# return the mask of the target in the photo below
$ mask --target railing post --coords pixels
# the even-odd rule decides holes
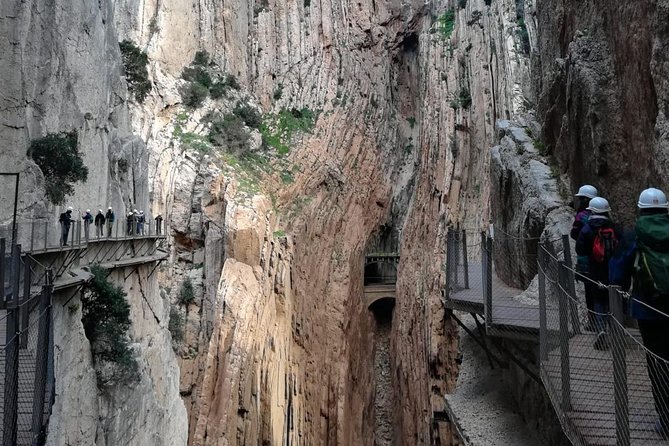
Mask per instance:
[[[6,292],[5,287],[5,269],[6,265],[5,264],[6,254],[5,249],[6,251],[6,242],[5,238],[0,238],[0,286],[2,286],[1,302],[5,301]]]
[[[561,400],[562,410],[566,412],[571,410],[570,377],[570,354],[569,341],[571,337],[569,330],[569,319],[568,298],[562,290],[565,282],[565,273],[566,271],[564,261],[559,261],[558,282],[561,286],[557,286],[558,301],[559,323],[560,354],[561,362]]]
[[[565,234],[562,237],[563,253],[565,265],[567,267],[565,273],[565,289],[571,298],[569,302],[570,318],[571,316],[572,327],[574,334],[581,334],[581,329],[576,300],[575,277],[573,270],[573,264],[569,239],[569,235]]]
[[[482,261],[481,270],[482,292],[484,298],[486,295],[486,291],[487,283],[486,276],[487,260],[487,256],[486,235],[484,231],[481,234],[481,263]]]
[[[5,361],[3,421],[3,446],[15,446],[17,441],[18,397],[19,341],[17,337],[19,330],[18,298],[19,290],[20,258],[20,245],[12,245],[12,294],[11,299],[7,301],[6,332]]]
[[[454,252],[453,261],[453,265],[454,279],[457,284],[458,288],[460,288],[461,284],[459,276],[460,250],[460,242],[461,244],[460,236],[460,232],[459,227],[453,231],[453,254]]]
[[[30,247],[30,251],[33,252],[34,248],[35,229],[35,220],[32,220],[31,223],[31,228]]]
[[[452,261],[452,229],[449,227],[447,231],[446,254],[446,285],[445,283],[446,291],[446,299],[450,299],[450,292],[453,282],[451,276],[452,269],[451,265]]]
[[[538,275],[539,297],[539,312],[540,334],[540,361],[545,361],[548,357],[548,351],[547,344],[548,340],[547,325],[546,302],[546,289],[545,264],[544,262],[545,256],[543,252],[543,246],[539,244],[538,257]]]
[[[48,248],[48,241],[47,243],[48,237],[48,221],[45,221],[44,230],[44,250],[45,252]]]
[[[51,300],[52,290],[51,271],[47,271],[47,285],[43,286],[39,308],[39,313],[38,336],[36,354],[36,366],[34,382],[34,392],[32,412],[32,425],[33,445],[42,432],[44,413],[49,356],[51,312]]]
[[[622,301],[619,286],[609,286],[609,303],[612,320],[609,324],[609,330],[611,334],[611,343],[613,366],[614,395],[615,407],[616,443],[619,446],[630,446],[629,423],[629,409],[627,375],[626,353],[625,346],[626,340],[623,326],[622,326],[624,318]]]
[[[21,322],[20,328],[22,332],[20,338],[20,345],[24,350],[27,346],[28,340],[29,312],[30,309],[27,303],[29,301],[31,293],[31,262],[30,257],[26,255],[24,258],[24,284],[22,305],[20,306]]]
[[[492,282],[493,274],[493,242],[492,237],[486,237],[486,249],[487,253],[486,258],[485,278],[486,282],[485,291],[486,292],[485,299],[485,307],[484,309],[487,327],[491,327],[493,320],[493,304],[492,300],[493,296]]]
[[[463,254],[464,281],[464,288],[469,290],[469,280],[468,263],[467,240],[466,236],[466,232],[463,228],[462,233],[462,239],[461,239]]]

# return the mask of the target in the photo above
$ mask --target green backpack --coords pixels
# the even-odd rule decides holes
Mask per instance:
[[[638,217],[636,228],[637,244],[637,255],[635,261],[635,279],[636,285],[640,291],[649,296],[669,295],[669,216],[665,214]]]

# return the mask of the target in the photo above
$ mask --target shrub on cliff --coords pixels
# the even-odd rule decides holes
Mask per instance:
[[[131,325],[130,316],[130,307],[126,299],[126,294],[122,288],[111,283],[107,278],[107,271],[99,265],[91,266],[92,279],[86,286],[82,298],[82,322],[86,336],[90,342],[94,361],[98,367],[98,380],[105,384],[117,381],[136,378],[137,364],[133,351],[130,346],[128,331]]]
[[[148,63],[148,56],[146,52],[142,51],[131,40],[125,40],[119,43],[120,48],[125,71],[126,81],[130,92],[134,94],[135,99],[140,103],[144,101],[152,87],[152,83],[148,78],[148,72],[146,67]]]
[[[232,114],[228,114],[221,118],[220,115],[212,120],[208,137],[209,142],[217,146],[222,147],[226,152],[239,155],[245,153],[248,149],[249,135],[244,126],[244,121],[239,117]]]
[[[192,283],[190,278],[186,278],[182,284],[181,289],[179,295],[179,300],[182,305],[187,305],[193,302],[195,297],[194,290]]]
[[[455,23],[455,12],[453,9],[449,9],[442,14],[438,19],[438,26],[437,28],[441,36],[444,40],[449,39],[454,29]]]
[[[242,119],[247,126],[251,128],[257,128],[261,125],[262,121],[262,117],[258,110],[250,105],[246,104],[238,103],[234,109],[233,114]]]
[[[183,103],[187,106],[193,108],[199,107],[207,96],[209,92],[208,88],[201,84],[196,82],[192,82],[184,87],[181,92]]]
[[[67,195],[71,195],[74,191],[73,184],[80,181],[87,181],[88,169],[84,164],[81,153],[78,149],[78,137],[75,131],[67,133],[49,134],[42,138],[32,140],[27,155],[32,158],[44,174],[45,180],[46,195],[50,202],[58,205],[63,203]]]
[[[168,329],[172,337],[173,343],[178,343],[182,341],[184,337],[184,317],[177,308],[173,307],[170,310],[169,320],[168,325]]]

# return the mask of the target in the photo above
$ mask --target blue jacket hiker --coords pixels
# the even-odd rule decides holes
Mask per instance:
[[[637,319],[644,346],[647,350],[646,356],[648,372],[652,387],[656,411],[660,417],[655,426],[657,432],[665,438],[669,438],[669,241],[669,204],[664,193],[657,189],[651,188],[643,191],[639,197],[638,206],[640,210],[636,223],[634,234],[615,257],[611,260],[609,273],[612,284],[621,286],[625,291],[631,288],[630,311],[631,316]]]

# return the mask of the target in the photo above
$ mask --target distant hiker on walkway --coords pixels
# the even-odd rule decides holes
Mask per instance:
[[[114,225],[115,219],[115,214],[112,209],[112,207],[108,207],[107,214],[106,212],[105,218],[107,229],[107,237],[111,237],[112,233],[112,229]]]
[[[134,214],[133,212],[129,212],[126,218],[127,228],[127,235],[133,235],[134,223],[135,219]]]
[[[576,212],[570,235],[573,240],[577,240],[583,227],[586,225],[590,218],[591,212],[588,208],[590,200],[598,196],[598,191],[594,186],[588,185],[582,185],[575,195],[576,203]],[[594,331],[594,305],[591,287],[585,286],[585,299],[588,312],[588,324],[585,328]],[[589,271],[589,256],[585,255],[577,255],[576,266],[576,272],[587,275]],[[577,280],[585,281],[581,276],[576,276]]]
[[[621,286],[625,291],[632,287],[630,303],[630,315],[637,320],[644,346],[648,351],[646,355],[648,374],[651,382],[655,405],[659,418],[655,425],[655,430],[665,438],[669,438],[669,316],[669,250],[669,203],[664,193],[660,189],[648,188],[641,193],[637,204],[639,212],[634,231],[635,235],[627,246],[622,249],[620,255],[613,258],[610,263],[610,276],[612,284]]]
[[[69,232],[71,224],[74,220],[71,217],[73,208],[69,206],[65,212],[61,213],[59,218],[59,222],[61,226],[61,246],[68,246],[67,242],[68,240]]]
[[[98,212],[95,217],[94,222],[96,229],[96,237],[99,238],[103,236],[104,236],[105,217],[101,208],[100,210],[99,208]]]
[[[137,235],[144,235],[144,228],[145,218],[143,210],[140,210],[139,213],[136,218],[137,231]]]
[[[160,213],[155,217],[156,229],[156,233],[157,235],[161,235],[162,233],[162,224],[163,218],[161,214]]]
[[[606,315],[609,310],[609,297],[607,288],[600,288],[599,284],[609,285],[609,261],[613,256],[618,246],[620,235],[616,230],[610,215],[610,206],[607,200],[599,196],[590,200],[587,210],[593,213],[580,232],[576,245],[576,255],[588,257],[588,273],[586,274],[585,287],[590,289],[594,307],[595,330],[598,334],[593,348],[599,350],[608,349],[608,340]]]
[[[90,209],[87,209],[83,217],[82,217],[84,224],[84,231],[85,241],[88,242],[89,240],[89,232],[90,226],[93,221],[93,217],[91,213]]]

